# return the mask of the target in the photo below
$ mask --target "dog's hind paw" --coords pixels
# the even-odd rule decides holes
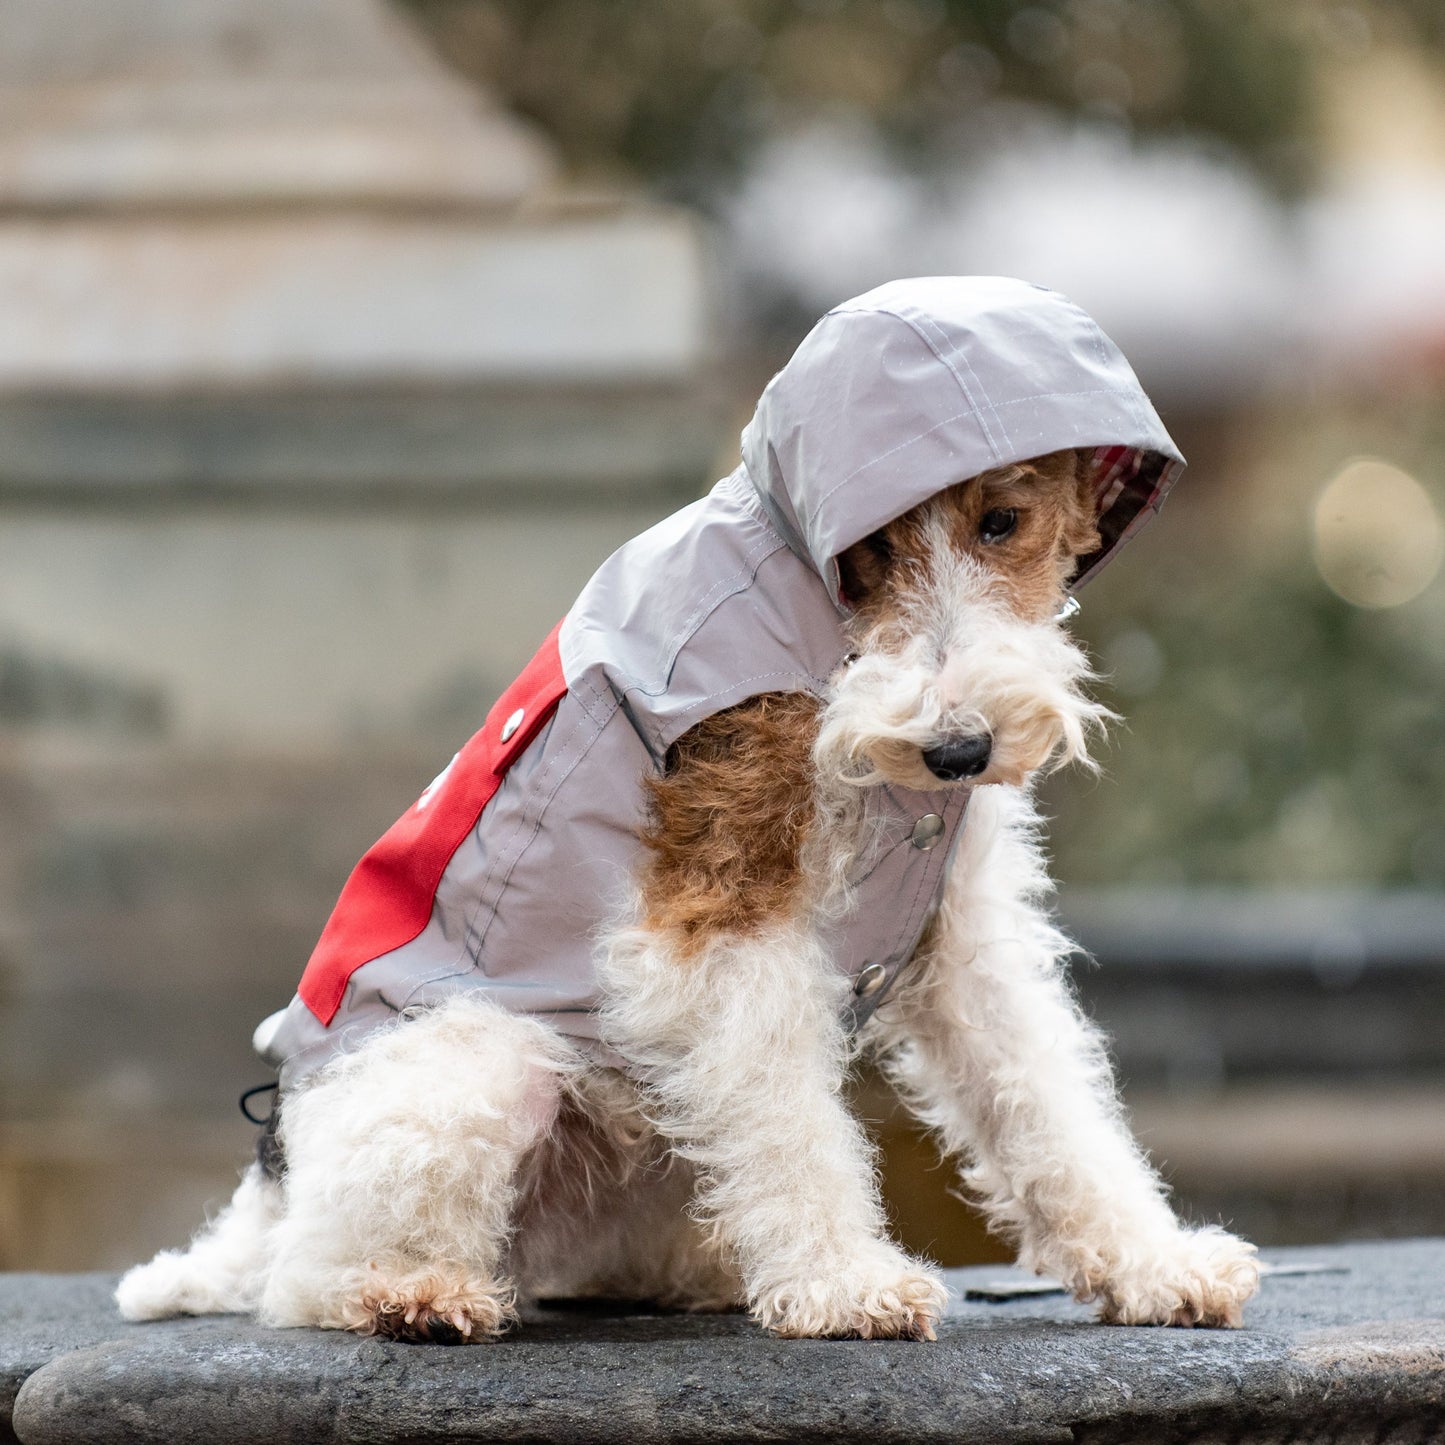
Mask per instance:
[[[509,1285],[435,1271],[392,1278],[376,1269],[361,1292],[342,1307],[346,1327],[359,1333],[419,1343],[456,1344],[477,1343],[500,1335],[516,1320],[515,1291]]]
[[[1259,1271],[1255,1247],[1221,1229],[1181,1230],[1169,1247],[1143,1253],[1125,1267],[1112,1272],[1097,1293],[1102,1321],[1114,1324],[1236,1328],[1241,1324],[1243,1304],[1258,1290]]]
[[[900,1252],[890,1250],[884,1257],[850,1264],[827,1276],[777,1282],[757,1292],[752,1311],[754,1319],[779,1336],[787,1338],[834,1337],[885,1339],[932,1340],[947,1297],[940,1279]]]

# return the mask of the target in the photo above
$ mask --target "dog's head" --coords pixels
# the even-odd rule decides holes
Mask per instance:
[[[1109,715],[1080,690],[1092,675],[1086,657],[1058,622],[1077,563],[1100,547],[1094,482],[1095,452],[1067,450],[995,470],[947,488],[850,547],[837,558],[842,590],[853,613],[846,626],[854,654],[839,673],[818,741],[818,764],[850,781],[930,790],[949,784],[1023,783],[1033,771],[1070,760],[1087,761],[1086,733]]]

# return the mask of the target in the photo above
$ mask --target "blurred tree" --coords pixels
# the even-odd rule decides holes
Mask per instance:
[[[1379,0],[1369,5],[1329,5],[1307,0],[818,0],[400,0],[423,21],[448,59],[547,130],[579,173],[629,173],[671,195],[702,202],[768,132],[822,110],[862,110],[923,169],[968,151],[980,108],[1015,100],[1131,126],[1143,134],[1186,132],[1217,138],[1287,189],[1307,181],[1315,121],[1314,78],[1320,65],[1359,55],[1380,39],[1445,48],[1445,8],[1436,0]]]
[[[1289,569],[1224,579],[1204,565],[1156,598],[1147,620],[1119,619],[1103,631],[1102,656],[1122,684],[1103,694],[1129,721],[1123,735],[1102,754],[1107,781],[1063,777],[1050,785],[1051,836],[1061,875],[1072,883],[1212,883],[1248,886],[1361,883],[1445,887],[1445,832],[1437,800],[1445,796],[1445,749],[1440,748],[1439,699],[1445,695],[1445,658],[1415,643],[1401,617],[1356,609],[1327,591],[1318,580]],[[1169,686],[1152,686],[1152,674],[1168,671]],[[1148,739],[1147,748],[1130,740],[1129,731]]]
[[[1445,889],[1445,723],[1445,574],[1405,605],[1375,610],[1352,606],[1329,589],[1308,552],[1309,519],[1323,482],[1363,440],[1404,456],[1445,514],[1445,430],[1432,392],[1416,403],[1376,398],[1375,414],[1298,415],[1273,424],[1291,443],[1273,461],[1276,517],[1272,523],[1238,491],[1217,509],[1188,496],[1169,503],[1149,537],[1086,597],[1080,629],[1106,677],[1100,696],[1127,719],[1098,755],[1105,771],[1099,780],[1073,770],[1049,780],[1044,795],[1058,875],[1072,884],[1173,883],[1267,886],[1355,884]]]

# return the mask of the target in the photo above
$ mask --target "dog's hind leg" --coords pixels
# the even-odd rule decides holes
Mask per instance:
[[[254,1309],[264,1280],[268,1234],[281,1210],[281,1189],[264,1175],[259,1164],[250,1166],[228,1206],[199,1232],[187,1250],[164,1250],[148,1263],[133,1268],[122,1277],[115,1295],[122,1317],[132,1320],[151,1320],[175,1315],[243,1312]]]
[[[647,1119],[636,1083],[613,1069],[603,1068],[573,1078],[554,1132],[525,1162],[511,1261],[519,1287],[529,1298],[594,1297],[650,1301],[668,1308],[703,1310],[735,1309],[743,1302],[742,1289],[719,1238],[691,1215],[697,1180],[690,1164],[673,1152]]]
[[[463,995],[374,1036],[283,1103],[280,1128],[287,1161],[285,1214],[273,1232],[273,1257],[259,1312],[267,1323],[341,1328],[413,1339],[472,1341],[499,1334],[514,1317],[514,1289],[501,1273],[517,1191],[516,1174],[523,1156],[553,1127],[564,1075],[579,1065],[575,1051],[544,1023],[510,1014],[490,1002]]]

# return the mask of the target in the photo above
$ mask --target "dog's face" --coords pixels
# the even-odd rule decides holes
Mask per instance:
[[[1086,758],[1085,731],[1107,715],[1079,690],[1090,675],[1087,659],[1056,622],[1078,559],[1099,547],[1092,483],[1093,452],[1066,451],[978,476],[940,493],[850,548],[838,558],[844,594],[855,611],[847,627],[857,653],[840,673],[819,741],[818,761],[861,783],[882,782],[930,790],[946,784],[1021,783],[1032,772],[1054,761]]]

